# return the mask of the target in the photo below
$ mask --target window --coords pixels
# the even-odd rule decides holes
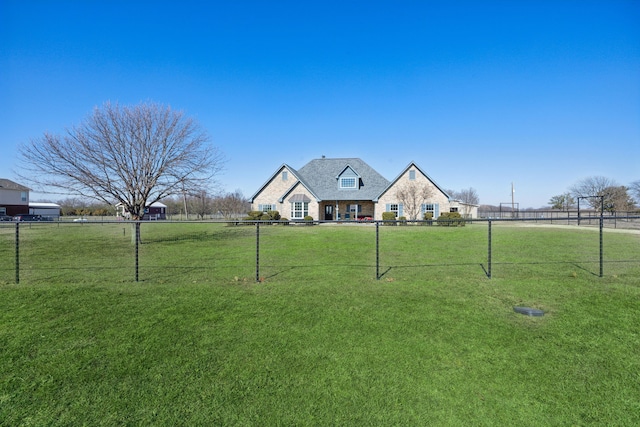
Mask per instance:
[[[421,207],[421,212],[423,216],[426,213],[431,213],[433,218],[434,215],[435,217],[435,205],[433,204],[422,204]]]
[[[415,180],[416,178],[416,171],[414,170],[410,170],[409,173],[409,180]]]
[[[305,218],[303,217],[308,216],[308,202],[292,202],[291,205],[291,218],[300,219]]]
[[[23,192],[25,191],[21,192],[21,201],[26,202],[27,200],[27,192]]]
[[[4,207],[0,208],[0,215],[6,215],[6,209],[7,208]]]
[[[362,211],[362,205],[358,204],[359,205],[353,204],[351,205],[347,205],[347,212],[354,213],[361,213]]]
[[[356,178],[354,177],[344,177],[340,178],[340,188],[349,189],[355,189],[356,187]]]
[[[396,217],[398,217],[399,209],[399,208],[398,204],[391,204],[389,210],[390,212],[394,212]]]
[[[431,218],[435,219],[440,215],[439,204],[435,203],[427,203],[421,205],[421,210],[422,218],[420,219],[424,218],[425,213],[429,213],[431,214]]]
[[[450,210],[450,212],[458,212],[458,207],[451,207]]]
[[[275,211],[276,209],[276,205],[274,204],[259,204],[258,207],[258,211],[264,212],[265,213],[271,211]]]
[[[282,174],[282,181],[287,181],[288,179],[288,173],[287,171],[283,171]]]

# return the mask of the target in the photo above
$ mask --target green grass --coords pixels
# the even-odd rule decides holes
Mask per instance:
[[[13,266],[3,267],[0,283],[0,425],[581,425],[640,425],[640,236],[614,233],[605,234],[605,277],[598,277],[598,234],[591,231],[494,226],[493,279],[486,277],[487,229],[483,226],[447,229],[435,227],[380,227],[381,279],[375,277],[375,227],[260,227],[260,283],[255,282],[255,228],[200,224],[176,225],[144,224],[140,248],[141,282],[134,282],[130,231],[119,225],[30,227],[21,236],[21,285],[13,284]],[[0,229],[0,254],[12,260],[12,229]],[[527,317],[512,312],[517,304],[545,309],[544,318]]]

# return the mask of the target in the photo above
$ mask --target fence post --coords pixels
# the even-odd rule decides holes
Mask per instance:
[[[490,218],[488,221],[488,266],[487,275],[490,280],[492,276],[492,222]]]
[[[599,262],[600,264],[599,277],[603,277],[603,217],[601,214],[599,225]]]
[[[376,222],[376,280],[379,280],[380,276],[379,275],[379,222]]]
[[[15,280],[16,284],[19,284],[20,280],[19,269],[19,221],[17,221],[15,225]]]
[[[259,267],[259,222],[256,222],[256,282],[260,282]]]
[[[136,221],[135,226],[135,281],[138,282],[139,280],[139,252],[140,230],[140,223]]]

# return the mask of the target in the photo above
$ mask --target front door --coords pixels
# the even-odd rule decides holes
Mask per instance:
[[[329,221],[333,220],[333,205],[325,205],[325,215],[324,220],[328,220]]]

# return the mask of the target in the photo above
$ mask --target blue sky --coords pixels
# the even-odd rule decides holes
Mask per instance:
[[[167,104],[197,119],[229,160],[219,181],[225,191],[241,190],[248,198],[285,162],[297,169],[316,157],[360,157],[391,180],[411,161],[417,162],[441,187],[457,190],[474,187],[485,205],[511,201],[511,181],[520,207],[540,207],[582,178],[601,174],[625,186],[640,178],[640,1],[632,1],[352,1],[170,2],[156,1],[0,1],[0,177],[15,179],[18,145],[47,131],[57,133],[77,123],[106,101],[128,104],[150,101]]]

